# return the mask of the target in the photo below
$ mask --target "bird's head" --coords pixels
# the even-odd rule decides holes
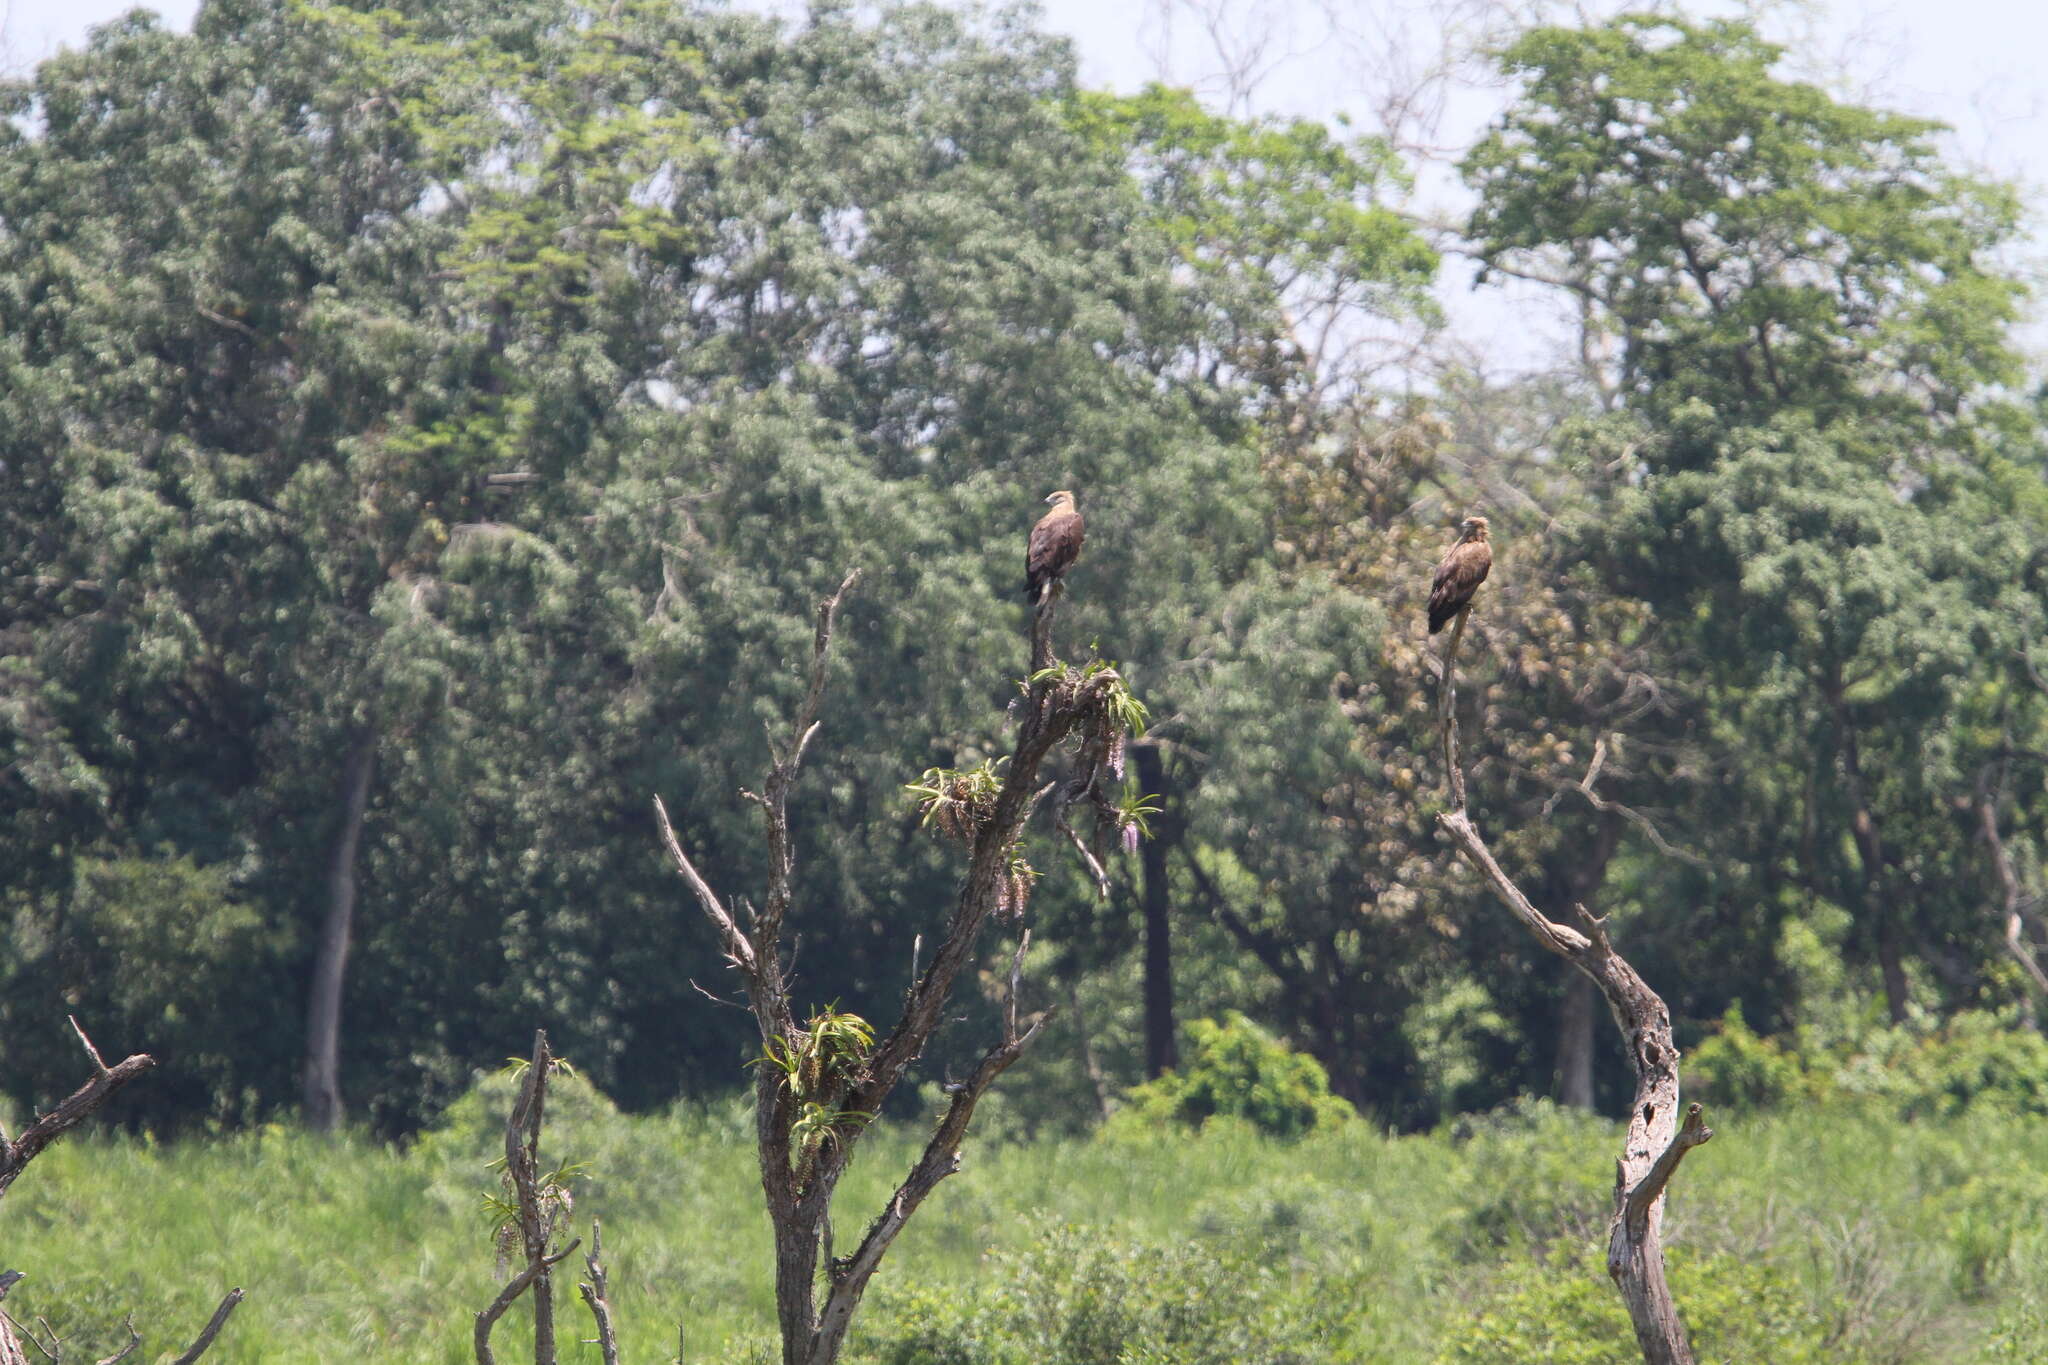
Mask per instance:
[[[1070,511],[1075,510],[1075,496],[1070,490],[1059,490],[1048,495],[1044,501],[1056,509],[1066,510]]]
[[[1488,519],[1482,516],[1474,516],[1465,518],[1460,527],[1460,539],[1465,541],[1474,540],[1484,541],[1488,538],[1489,524]]]

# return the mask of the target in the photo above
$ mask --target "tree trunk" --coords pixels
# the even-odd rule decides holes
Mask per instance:
[[[1147,1079],[1154,1079],[1177,1066],[1177,1033],[1172,971],[1170,896],[1167,863],[1169,845],[1165,823],[1167,817],[1163,812],[1155,824],[1154,836],[1141,844],[1144,951],[1143,1006]],[[1131,753],[1141,792],[1164,797],[1165,779],[1160,753],[1149,744],[1131,745]]]
[[[358,888],[356,862],[373,777],[377,738],[373,729],[355,733],[343,765],[341,820],[332,848],[327,879],[327,909],[316,953],[308,1007],[304,1097],[306,1125],[315,1132],[331,1132],[343,1121],[344,1108],[338,1080],[342,998]]]
[[[0,1316],[0,1365],[29,1365],[26,1356],[12,1330],[8,1321],[4,1316]]]
[[[1858,854],[1860,886],[1863,912],[1874,921],[1876,948],[1890,1021],[1895,1027],[1907,1021],[1908,988],[1903,962],[1896,906],[1886,893],[1885,858],[1879,827],[1867,799],[1861,768],[1857,733],[1849,720],[1840,682],[1832,680],[1824,687],[1840,735],[1847,791],[1852,809],[1851,828]]]
[[[782,1365],[812,1365],[817,1321],[815,1302],[819,1249],[818,1228],[794,1218],[789,1223],[777,1222],[774,1227],[777,1314],[782,1342]]]
[[[1437,823],[1512,916],[1546,949],[1566,959],[1602,991],[1623,1039],[1637,1080],[1623,1151],[1617,1166],[1605,1264],[1627,1308],[1646,1365],[1694,1365],[1695,1359],[1669,1291],[1661,1245],[1661,1220],[1667,1186],[1686,1153],[1713,1137],[1696,1102],[1679,1122],[1679,1054],[1672,1040],[1669,1012],[1661,999],[1613,948],[1602,922],[1577,902],[1572,907],[1577,927],[1553,921],[1541,914],[1499,866],[1466,811],[1464,778],[1455,765],[1459,751],[1454,694],[1456,657],[1469,607],[1460,613],[1445,650],[1438,712],[1452,809],[1437,816]],[[1595,857],[1603,863],[1612,850],[1595,845]]]
[[[1556,1077],[1558,1103],[1567,1107],[1590,1111],[1594,1108],[1593,1059],[1595,1040],[1595,987],[1581,971],[1567,967],[1564,999],[1560,1008]]]

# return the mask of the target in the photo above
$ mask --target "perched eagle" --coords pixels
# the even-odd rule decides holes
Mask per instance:
[[[1489,523],[1485,517],[1467,517],[1461,525],[1459,538],[1444,555],[1436,571],[1428,604],[1428,630],[1433,636],[1469,604],[1475,592],[1487,577],[1492,563],[1492,553],[1488,537]]]
[[[1073,492],[1060,489],[1045,499],[1053,508],[1036,523],[1029,537],[1027,559],[1027,599],[1034,604],[1042,604],[1079,556],[1085,537],[1085,522],[1076,508]]]

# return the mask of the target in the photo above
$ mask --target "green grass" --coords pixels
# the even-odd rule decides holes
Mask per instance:
[[[1630,1359],[1628,1329],[1616,1299],[1581,1255],[1601,1234],[1617,1139],[1607,1123],[1533,1111],[1421,1137],[1388,1138],[1358,1125],[1282,1145],[1226,1123],[1197,1136],[1117,1124],[1096,1138],[969,1144],[964,1172],[945,1183],[892,1251],[855,1329],[855,1358],[934,1359],[901,1344],[943,1304],[967,1304],[945,1340],[984,1343],[944,1359],[1118,1359],[1048,1342],[1056,1304],[1131,1309],[1095,1335],[1172,1338],[1203,1305],[1164,1302],[1161,1276],[1230,1275],[1210,1310],[1248,1319],[1267,1306],[1298,1326],[1313,1306],[1320,1351],[1258,1357],[1390,1362]],[[209,1361],[468,1361],[471,1317],[495,1292],[494,1255],[481,1197],[492,1188],[507,1083],[494,1080],[406,1150],[269,1129],[167,1146],[120,1138],[77,1136],[43,1155],[0,1205],[0,1264],[29,1273],[6,1304],[19,1320],[42,1314],[71,1339],[68,1358],[95,1358],[116,1346],[119,1315],[132,1308],[153,1360],[182,1347],[230,1285],[250,1293]],[[2048,1279],[2048,1129],[2036,1121],[1987,1116],[1913,1125],[1842,1109],[1719,1121],[1719,1136],[1682,1167],[1666,1228],[1680,1305],[1741,1320],[1758,1295],[1793,1319],[1778,1359],[1917,1361],[2044,1358],[2035,1286]],[[601,1216],[626,1359],[669,1361],[681,1323],[693,1362],[754,1358],[773,1328],[766,1241],[744,1110],[730,1105],[629,1119],[574,1085],[558,1086],[544,1154],[590,1163],[575,1204],[577,1231]],[[840,1250],[851,1245],[916,1148],[917,1133],[894,1128],[871,1133],[840,1194]],[[587,1335],[588,1320],[566,1273],[558,1290],[565,1340]],[[1578,1354],[1528,1341],[1569,1321]],[[518,1315],[500,1325],[501,1359],[518,1359]],[[1123,1359],[1192,1359],[1183,1349],[1156,1347]],[[563,1359],[596,1361],[595,1347],[568,1346]]]

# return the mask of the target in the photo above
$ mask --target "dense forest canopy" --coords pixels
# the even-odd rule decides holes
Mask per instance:
[[[1178,1018],[1247,1013],[1319,1059],[1343,1099],[1403,1128],[1535,1092],[1590,1104],[1626,1093],[1586,991],[1505,929],[1435,832],[1434,675],[1421,624],[1430,567],[1467,512],[1490,516],[1499,557],[1464,644],[1472,800],[1510,871],[1553,914],[1595,906],[1695,1041],[1729,1015],[1823,1051],[1981,1011],[2030,1027],[2048,773],[2048,467],[2039,394],[2010,333],[2027,300],[2004,260],[2021,223],[2014,193],[1947,162],[1935,128],[1801,84],[1751,26],[1656,17],[1530,30],[1497,55],[1518,93],[1461,165],[1477,206],[1458,244],[1492,273],[1544,281],[1578,304],[1582,365],[1504,382],[1434,359],[1436,241],[1401,212],[1409,171],[1385,141],[1320,124],[1223,116],[1163,86],[1125,97],[1078,88],[1071,51],[1018,11],[816,5],[800,23],[672,1],[348,4],[214,0],[186,36],[130,15],[0,93],[0,1087],[22,1104],[65,1088],[64,1014],[167,1065],[121,1112],[153,1127],[254,1119],[299,1105],[323,980],[340,989],[334,1085],[352,1117],[408,1132],[542,1023],[599,1088],[630,1108],[736,1087],[748,1048],[717,953],[660,858],[646,803],[661,793],[714,884],[758,888],[766,869],[742,801],[802,690],[811,605],[854,567],[821,740],[791,810],[802,843],[800,993],[884,1012],[952,893],[953,861],[919,826],[905,783],[1001,753],[1021,657],[1023,538],[1047,490],[1078,489],[1089,539],[1062,610],[1065,648],[1113,658],[1156,717],[1129,779],[1161,807],[1107,900],[1048,851],[1032,912],[1064,1014],[1008,1084],[1021,1122],[1079,1125],[1168,1054]],[[1392,334],[1421,358],[1389,370],[1357,339]]]

